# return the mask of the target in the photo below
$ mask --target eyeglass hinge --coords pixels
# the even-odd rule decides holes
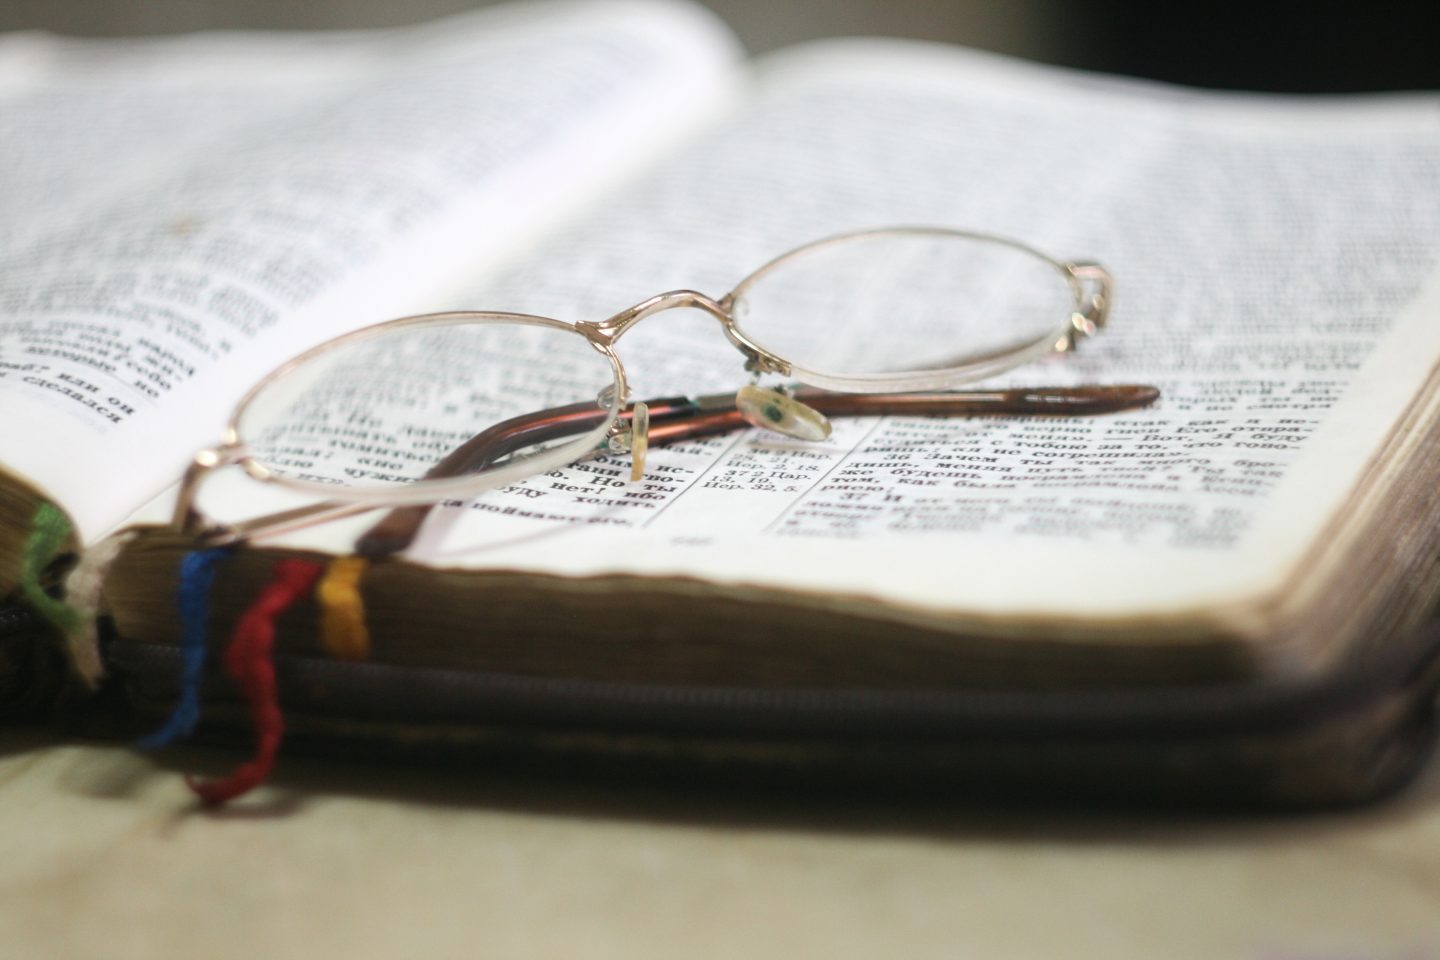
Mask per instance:
[[[748,349],[744,350],[746,358],[743,368],[755,378],[765,374],[775,374],[781,376],[791,376],[791,368],[789,364],[774,358],[763,356]]]

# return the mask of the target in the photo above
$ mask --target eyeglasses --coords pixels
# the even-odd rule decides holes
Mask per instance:
[[[1096,413],[1144,405],[1159,395],[1152,387],[1083,387],[955,393],[949,391],[1054,353],[1065,353],[1106,324],[1112,277],[1095,262],[1060,262],[1020,242],[987,234],[937,228],[889,228],[836,235],[796,248],[759,267],[718,300],[690,289],[660,293],[599,322],[567,322],[527,314],[465,311],[414,316],[370,326],[321,344],[270,372],[239,402],[220,445],[199,453],[185,475],[174,517],[175,526],[208,546],[226,545],[384,507],[393,509],[355,548],[374,557],[407,547],[430,507],[444,500],[463,499],[603,453],[630,452],[637,480],[649,446],[692,439],[752,425],[804,440],[822,440],[831,432],[828,418],[885,414]],[[642,320],[678,308],[695,308],[718,321],[724,336],[742,355],[751,380],[737,392],[634,402],[616,344]],[[313,496],[305,506],[227,524],[205,516],[195,504],[198,487],[216,468],[235,465],[256,480]],[[671,344],[672,375],[713,379],[713,356],[690,339]],[[767,374],[806,386],[761,386]]]

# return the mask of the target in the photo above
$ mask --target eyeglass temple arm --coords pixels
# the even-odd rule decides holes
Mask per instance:
[[[1157,388],[1140,385],[1111,385],[1061,388],[1032,388],[986,391],[882,394],[852,394],[800,388],[794,398],[828,417],[888,415],[939,416],[995,415],[1066,416],[1095,415],[1147,406],[1160,396]],[[455,449],[426,474],[426,479],[440,479],[475,472],[520,448],[596,428],[609,413],[588,402],[541,411],[506,421],[485,430]],[[650,420],[648,435],[650,445],[661,445],[725,433],[749,426],[736,407],[733,394],[697,398],[673,397],[647,401]],[[384,557],[408,549],[435,503],[393,508],[356,541],[356,553],[372,558]],[[619,415],[627,422],[632,413],[629,409]]]

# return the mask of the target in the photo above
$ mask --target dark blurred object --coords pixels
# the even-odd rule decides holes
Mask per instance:
[[[1220,0],[1214,3],[1155,0],[871,0],[705,0],[754,54],[821,36],[868,34],[919,38],[973,46],[1042,61],[1208,87],[1301,92],[1440,89],[1439,35],[1430,23],[1436,0]],[[0,4],[0,30],[36,28],[86,35],[170,33],[211,28],[300,29],[396,26],[490,4],[491,0],[265,0],[148,0],[143,4],[94,0],[3,0]]]
[[[1144,76],[1188,85],[1287,92],[1338,92],[1440,88],[1440,33],[1435,26],[1436,3],[1401,0],[1232,0],[1192,3],[1145,0],[1093,0],[1064,7],[1071,42],[1065,44],[1067,61],[1092,69]]]
[[[68,680],[68,668],[51,628],[29,609],[10,605],[0,598],[0,722],[7,723],[20,720],[38,720],[52,715]]]

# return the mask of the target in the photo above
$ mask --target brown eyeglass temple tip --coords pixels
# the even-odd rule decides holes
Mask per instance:
[[[1160,397],[1159,389],[1145,385],[1100,385],[1056,388],[1042,387],[987,391],[880,394],[851,394],[812,389],[795,390],[793,397],[828,417],[892,415],[913,416],[1090,416],[1146,407]],[[477,471],[519,448],[594,429],[609,413],[588,402],[541,411],[494,425],[456,448],[426,474],[426,479],[440,479]],[[734,406],[733,397],[706,397],[697,402],[680,396],[647,401],[650,419],[648,438],[652,447],[725,433],[750,426]],[[355,553],[373,559],[392,555],[410,547],[435,503],[393,508],[356,541]],[[629,410],[618,415],[628,421]]]

